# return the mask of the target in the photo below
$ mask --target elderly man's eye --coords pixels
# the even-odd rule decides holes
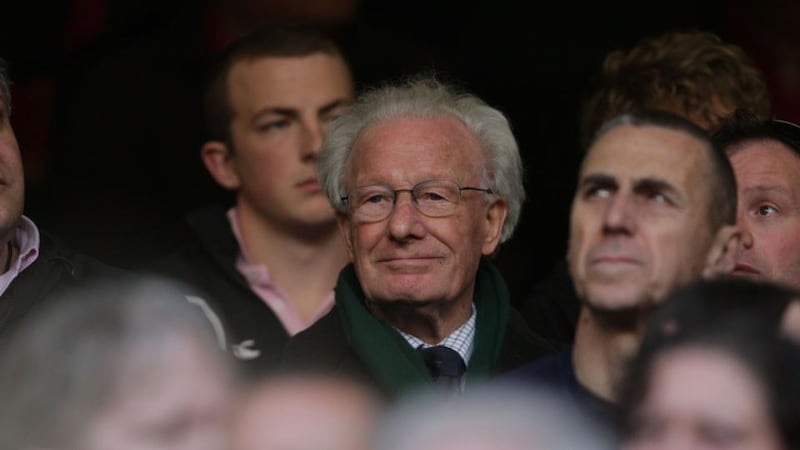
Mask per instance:
[[[374,194],[369,196],[365,197],[362,203],[366,204],[369,203],[376,204],[384,202],[390,202],[391,200],[389,196],[385,194]]]
[[[440,201],[444,201],[449,200],[445,196],[433,191],[427,191],[422,193],[419,197],[420,200],[433,202]]]

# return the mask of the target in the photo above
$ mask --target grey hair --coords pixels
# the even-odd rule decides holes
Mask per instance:
[[[34,310],[4,339],[0,354],[0,392],[4,405],[0,415],[0,447],[19,449],[44,448],[80,449],[89,426],[113,400],[125,375],[145,371],[150,372],[169,365],[175,351],[182,348],[170,344],[188,339],[199,344],[233,373],[226,356],[218,348],[210,325],[201,311],[180,297],[176,286],[155,280],[145,283],[90,285],[65,294],[40,309]]]
[[[319,177],[323,189],[334,208],[346,214],[346,207],[342,198],[347,195],[346,176],[350,155],[359,136],[373,123],[392,118],[450,116],[462,122],[480,144],[487,160],[482,176],[483,180],[493,193],[508,203],[508,214],[502,230],[501,242],[508,240],[512,235],[520,216],[521,207],[525,197],[523,182],[523,167],[517,144],[505,115],[470,93],[462,92],[431,77],[415,77],[397,84],[389,84],[369,90],[360,96],[352,107],[334,122],[324,142],[319,161]]]

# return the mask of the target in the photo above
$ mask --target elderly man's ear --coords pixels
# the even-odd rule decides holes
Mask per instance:
[[[706,263],[702,274],[704,278],[710,278],[730,274],[735,268],[737,250],[743,239],[752,239],[751,236],[736,225],[725,225],[717,232],[707,257]]]
[[[506,201],[501,199],[495,199],[492,204],[488,207],[484,218],[484,222],[486,227],[486,232],[484,242],[482,248],[482,254],[486,256],[494,254],[498,248],[504,224],[508,211],[508,205]]]
[[[353,233],[349,217],[345,214],[338,211],[336,213],[336,218],[340,233],[344,242],[346,247],[347,253],[351,261],[355,261],[354,254]]]
[[[237,190],[240,186],[240,180],[234,162],[234,157],[227,144],[220,141],[209,141],[204,144],[201,149],[201,159],[214,180],[222,187],[229,190]]]

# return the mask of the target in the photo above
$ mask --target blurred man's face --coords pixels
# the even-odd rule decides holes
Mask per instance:
[[[668,351],[656,359],[652,368],[645,396],[634,415],[634,430],[625,447],[631,450],[726,449],[753,449],[776,450],[785,448],[770,413],[765,390],[749,370],[733,357],[712,348],[690,347]]]
[[[770,140],[757,140],[739,145],[728,155],[736,175],[738,190],[738,211],[737,222],[753,239],[744,239],[737,252],[737,265],[734,274],[777,281],[800,288],[800,156],[779,142]]]
[[[366,386],[334,379],[295,378],[267,380],[252,391],[247,392],[236,406],[231,421],[231,450],[368,450],[372,447],[371,438],[383,408],[382,404]]]
[[[622,125],[607,132],[591,147],[581,169],[578,187],[573,201],[568,256],[570,268],[578,294],[592,308],[609,311],[638,309],[660,301],[676,286],[701,275],[713,238],[709,221],[710,191],[707,187],[708,157],[704,143],[683,132],[654,126],[632,126]]]
[[[228,188],[237,190],[238,207],[260,217],[267,223],[288,228],[326,226],[335,226],[334,212],[322,192],[317,179],[316,164],[322,141],[332,120],[340,115],[351,101],[353,94],[350,74],[342,58],[324,53],[316,53],[304,57],[264,58],[239,62],[232,67],[228,79],[229,99],[233,112],[230,128],[232,139],[230,166],[235,181]]]
[[[227,450],[226,424],[233,395],[231,375],[216,348],[187,335],[168,336],[159,348],[141,348],[127,359],[135,361],[128,365],[124,359],[117,369],[118,375],[113,394],[109,396],[106,406],[88,426],[84,448],[88,450]]]
[[[9,118],[7,107],[0,97],[0,239],[10,239],[14,230],[23,211],[24,199],[24,176],[21,158],[17,142]]]

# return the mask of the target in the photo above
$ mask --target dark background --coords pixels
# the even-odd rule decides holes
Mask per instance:
[[[778,116],[799,122],[800,60],[800,8],[796,0],[739,1],[603,2],[603,6],[580,6],[574,2],[451,1],[299,0],[156,1],[152,0],[4,1],[0,31],[0,55],[11,64],[13,103],[12,120],[23,155],[27,180],[26,212],[41,228],[59,236],[76,248],[117,266],[136,267],[172,249],[180,239],[182,217],[202,203],[227,199],[205,172],[198,155],[203,136],[200,103],[204,69],[210,56],[239,32],[265,21],[304,21],[322,26],[339,42],[351,64],[359,87],[424,70],[462,85],[507,114],[518,139],[525,166],[528,198],[516,236],[502,247],[497,259],[515,295],[521,295],[565,253],[569,204],[579,160],[577,129],[580,100],[593,88],[605,53],[670,29],[704,29],[748,50],[767,76]]]

